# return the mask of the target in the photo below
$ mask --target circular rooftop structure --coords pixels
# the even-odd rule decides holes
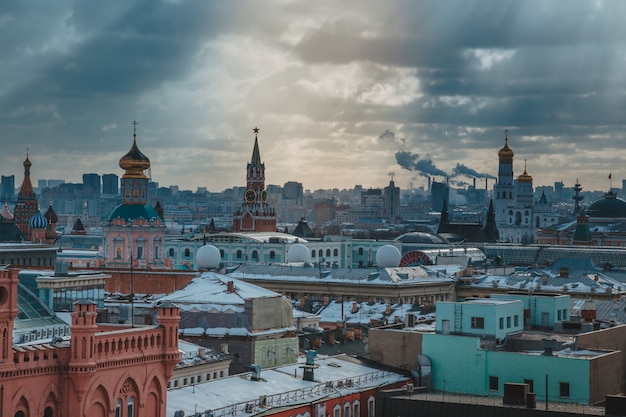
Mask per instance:
[[[586,210],[586,214],[591,218],[603,218],[607,219],[609,218],[614,219],[619,218],[626,219],[626,201],[617,197],[616,193],[609,191],[600,199],[592,203]]]
[[[219,250],[215,246],[211,245],[204,245],[197,250],[196,257],[196,264],[198,268],[207,269],[218,268],[220,264],[221,258],[221,254]]]
[[[424,232],[410,232],[399,236],[393,240],[404,242],[405,243],[428,244],[447,244],[447,241],[441,237],[436,235]]]
[[[402,256],[398,248],[392,245],[384,245],[377,250],[376,255],[376,262],[378,267],[383,268],[392,268],[397,267],[400,263]]]
[[[310,256],[309,249],[305,245],[297,243],[291,246],[288,251],[287,256],[287,261],[290,263],[310,262]]]

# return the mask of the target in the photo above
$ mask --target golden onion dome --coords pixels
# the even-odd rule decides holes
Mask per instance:
[[[529,183],[533,181],[533,180],[532,176],[527,173],[526,168],[525,168],[523,173],[517,177],[519,182]]]
[[[505,138],[505,145],[499,150],[498,155],[501,158],[511,158],[515,155],[514,154],[513,150],[508,146],[508,138],[509,137]]]
[[[148,169],[150,166],[150,159],[142,153],[138,148],[136,142],[136,131],[133,134],[133,144],[131,148],[119,161],[119,166],[126,171],[124,175],[125,178],[133,177],[134,178],[145,178],[144,170]]]

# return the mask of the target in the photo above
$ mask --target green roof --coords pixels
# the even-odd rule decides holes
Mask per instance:
[[[106,220],[111,221],[118,218],[123,219],[128,222],[141,218],[149,220],[160,218],[157,212],[151,205],[131,204],[121,204],[114,209]]]

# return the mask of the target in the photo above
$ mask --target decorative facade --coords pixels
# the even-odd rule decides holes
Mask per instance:
[[[164,237],[166,228],[162,218],[154,207],[147,204],[148,179],[144,171],[150,168],[150,161],[139,149],[136,142],[136,122],[134,122],[133,141],[132,148],[119,160],[119,166],[126,171],[121,179],[122,203],[113,210],[103,225],[104,248],[103,252],[105,265],[111,268],[136,266],[142,268],[165,267],[165,254],[163,248]]]
[[[2,269],[0,273],[0,369],[0,415],[9,417],[60,416],[103,417],[123,416],[144,417],[166,417],[166,386],[175,366],[180,360],[177,335],[180,316],[178,307],[170,303],[161,304],[158,313],[159,325],[137,327],[123,326],[110,326],[102,327],[96,324],[96,303],[91,301],[76,301],[71,318],[70,337],[65,336],[25,343],[15,343],[13,336],[16,321],[23,320],[18,313],[18,270]]]
[[[259,129],[255,127],[253,130],[255,134],[255,141],[251,161],[247,164],[246,181],[246,189],[244,193],[244,200],[240,206],[235,211],[233,215],[233,221],[232,232],[272,232],[276,231],[276,212],[269,202],[267,189],[265,187],[265,168],[264,164],[261,160],[258,142],[258,135]]]

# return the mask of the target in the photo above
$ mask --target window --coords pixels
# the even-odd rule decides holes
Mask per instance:
[[[559,385],[559,396],[565,398],[569,398],[570,394],[570,384],[566,382],[560,382]]]
[[[115,417],[121,417],[121,411],[122,403],[121,399],[118,398],[116,402]]]
[[[341,407],[340,405],[336,405],[333,411],[333,417],[341,417]]]
[[[350,403],[346,403],[344,406],[344,417],[350,417],[350,412],[351,410]]]
[[[329,257],[331,256],[331,252],[330,249],[327,249],[326,252],[326,256]]]
[[[220,249],[220,254],[221,258],[224,258],[225,254],[224,250],[222,249]]]
[[[275,253],[274,251],[270,251],[269,256],[269,258],[273,260],[274,258],[275,260]]]
[[[534,381],[531,379],[524,379],[523,382],[529,386],[529,392],[534,392]]]
[[[237,250],[236,254],[236,258],[239,259],[243,258],[242,257],[242,252],[241,250]]]
[[[559,310],[557,312],[557,320],[561,321],[562,319],[562,312],[563,311]]]
[[[314,258],[316,257],[316,252],[317,251],[313,250],[311,252],[311,257]]]
[[[471,317],[471,328],[476,329],[484,329],[484,318],[482,317]]]
[[[319,258],[323,257],[323,251],[324,250],[320,249],[318,251],[318,257],[321,257]]]
[[[514,327],[518,327],[519,325],[519,315],[515,315],[514,318]]]
[[[505,318],[501,317],[499,319],[499,328],[502,329],[504,328],[504,319]]]
[[[337,257],[338,255],[338,249],[334,249],[333,252],[333,256]]]
[[[136,248],[136,258],[139,259],[143,259],[143,247],[140,246]]]
[[[508,316],[506,322],[507,320],[507,328],[511,328],[511,318],[512,317]]]
[[[363,255],[363,248],[359,248],[358,250],[358,254],[361,255]]]
[[[128,399],[127,408],[127,417],[133,417],[135,416],[134,411],[134,403],[135,405],[134,397],[132,396]]]
[[[567,314],[567,309],[563,309],[563,311],[562,316],[563,320],[567,320],[568,319]]]
[[[499,378],[496,376],[489,376],[489,390],[494,391],[498,391],[499,389]]]
[[[253,250],[252,255],[252,257],[254,260],[258,260],[258,252],[257,250]]]
[[[355,417],[359,417],[360,415],[360,403],[357,401],[355,401],[353,407],[354,407],[353,414]]]
[[[367,407],[368,405],[368,417],[375,417],[375,402],[374,398],[370,398],[369,397]]]
[[[184,255],[185,257],[189,257],[190,255],[190,251],[188,248],[184,250]]]
[[[169,256],[172,257],[174,256],[174,250],[175,249],[171,248],[169,250]]]

